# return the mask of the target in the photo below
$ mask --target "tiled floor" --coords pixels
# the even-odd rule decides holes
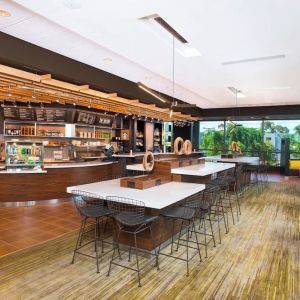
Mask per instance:
[[[70,201],[54,204],[49,204],[24,207],[0,207],[0,256],[34,245],[59,236],[79,228],[81,219],[72,202]]]
[[[81,219],[71,200],[59,200],[57,201],[41,201],[37,203],[37,205],[25,207],[0,207],[0,256],[8,254],[12,252],[26,248],[67,233],[74,230],[79,229]],[[300,178],[296,177],[285,177],[278,174],[269,174],[269,181],[285,183],[293,183],[300,182]]]

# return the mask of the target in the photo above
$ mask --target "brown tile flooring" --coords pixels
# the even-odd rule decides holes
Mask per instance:
[[[59,200],[53,203],[50,201],[40,201],[38,205],[23,207],[0,207],[0,256],[6,255],[12,252],[17,251],[60,236],[72,231],[79,229],[81,219],[71,200]],[[294,177],[286,178],[278,174],[269,174],[269,181],[285,183],[291,183],[300,182],[300,178]]]
[[[0,256],[19,250],[26,248],[31,246],[59,236],[79,228],[81,219],[76,210],[72,202],[70,201],[54,204],[50,204],[22,207],[0,207]]]

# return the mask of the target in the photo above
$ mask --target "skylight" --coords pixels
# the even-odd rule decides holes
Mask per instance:
[[[201,53],[195,48],[180,34],[169,24],[162,18],[158,14],[154,14],[138,19],[141,21],[147,26],[147,28],[159,38],[165,42],[172,47],[173,37],[175,38],[175,49],[178,53],[187,58],[201,56]]]

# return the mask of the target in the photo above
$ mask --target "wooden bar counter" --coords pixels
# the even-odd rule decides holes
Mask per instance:
[[[0,202],[30,201],[45,200],[61,198],[65,198],[71,196],[66,193],[66,189],[68,186],[84,184],[105,179],[114,176],[119,176],[123,174],[123,169],[120,163],[95,161],[96,162],[82,163],[70,163],[46,165],[43,171],[22,171],[18,172],[0,171],[0,182],[1,186],[0,193]]]

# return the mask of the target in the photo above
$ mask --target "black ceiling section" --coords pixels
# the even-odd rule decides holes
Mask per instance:
[[[6,34],[0,32],[0,63],[38,74],[44,74],[51,73],[53,78],[76,84],[89,84],[91,88],[105,92],[116,92],[119,96],[131,99],[138,99],[142,102],[149,104],[155,104],[160,107],[170,107],[139,88],[136,83],[72,59],[46,49],[32,44]],[[201,108],[180,108],[181,112],[197,116],[201,116]],[[172,98],[166,95],[161,94],[166,98],[172,102]],[[179,104],[183,102],[178,100]]]
[[[53,78],[76,84],[89,84],[91,88],[106,92],[116,92],[119,96],[131,99],[138,99],[143,102],[149,104],[154,103],[160,107],[169,107],[169,104],[165,104],[140,89],[135,82],[130,81],[112,74],[48,50],[0,32],[0,63],[38,74],[44,74],[51,73]],[[237,109],[231,108],[201,109],[196,107],[174,108],[174,111],[178,111],[205,119],[225,119],[232,116],[240,116],[240,118],[255,117],[264,117],[266,116],[279,118],[283,116],[290,118],[300,118],[300,105],[289,105],[285,106],[246,107]],[[172,98],[164,94],[161,95],[172,103]],[[178,104],[183,102],[178,100]]]

